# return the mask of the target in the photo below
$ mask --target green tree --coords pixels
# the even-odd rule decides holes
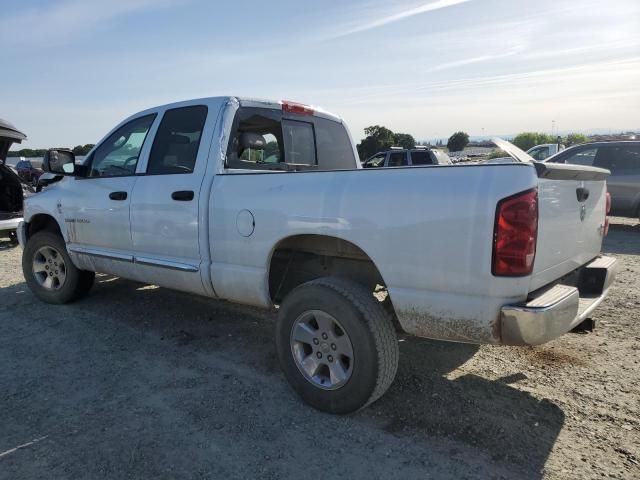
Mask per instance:
[[[521,149],[525,151],[535,146],[540,144],[555,143],[557,139],[550,135],[544,133],[538,132],[522,132],[517,135],[512,141],[512,143]]]
[[[416,142],[413,136],[409,134],[401,133],[394,133],[394,144],[403,148],[408,149],[414,148],[416,146]]]
[[[447,143],[447,147],[450,152],[454,152],[461,151],[468,145],[469,141],[469,136],[466,132],[459,131],[450,136]]]
[[[578,144],[585,143],[589,140],[588,139],[585,135],[577,133],[570,133],[563,139],[563,143],[567,146],[577,145]]]
[[[365,128],[364,131],[366,136],[357,147],[358,152],[361,162],[380,151],[388,150],[394,143],[394,132],[383,126],[376,125]]]
[[[487,156],[488,159],[501,158],[510,156],[506,153],[506,152],[500,149],[495,149]]]

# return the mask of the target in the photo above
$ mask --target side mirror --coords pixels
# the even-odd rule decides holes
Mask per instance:
[[[76,175],[75,156],[71,150],[65,149],[49,149],[45,154],[43,158],[42,168],[45,172],[49,172],[58,175],[67,175],[72,176]]]

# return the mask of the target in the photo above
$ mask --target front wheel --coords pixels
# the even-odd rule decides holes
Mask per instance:
[[[395,331],[391,318],[370,291],[358,284],[339,278],[327,277],[308,282],[294,289],[284,300],[280,308],[276,331],[276,346],[281,366],[288,381],[305,402],[320,410],[331,413],[350,413],[366,406],[378,399],[390,386],[397,370],[399,352]]]
[[[42,231],[33,235],[28,241],[23,252],[22,261],[23,274],[30,289],[37,298],[47,303],[60,304],[72,302],[86,295],[93,285],[95,273],[78,269],[72,262],[67,252],[64,240],[57,234],[47,231]]]

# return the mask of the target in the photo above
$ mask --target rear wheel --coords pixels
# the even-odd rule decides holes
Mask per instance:
[[[349,413],[364,407],[378,399],[388,388],[394,379],[398,363],[398,344],[391,318],[372,293],[360,285],[344,279],[328,277],[310,281],[294,289],[284,300],[280,308],[276,331],[276,342],[280,363],[288,381],[305,402],[320,410],[331,413]]]
[[[47,303],[58,304],[69,303],[86,295],[93,285],[95,273],[78,269],[72,262],[67,252],[64,240],[57,234],[47,231],[42,231],[33,235],[28,241],[23,252],[22,261],[23,274],[29,287],[36,297]]]

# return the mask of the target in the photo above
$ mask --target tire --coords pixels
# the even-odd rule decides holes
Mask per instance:
[[[86,296],[93,285],[95,273],[78,269],[72,262],[67,252],[64,240],[58,234],[48,231],[42,231],[33,235],[27,242],[23,252],[22,261],[23,273],[28,286],[34,295],[43,302],[53,304],[63,304],[72,302]],[[53,275],[48,280],[47,275]]]
[[[276,329],[276,347],[281,367],[290,385],[306,403],[321,411],[337,414],[351,413],[367,406],[382,396],[392,383],[397,370],[399,353],[396,333],[388,313],[370,291],[358,284],[341,278],[325,277],[302,284],[290,292],[281,304]],[[331,354],[337,352],[336,358],[331,359]],[[334,367],[339,374],[334,375]]]

